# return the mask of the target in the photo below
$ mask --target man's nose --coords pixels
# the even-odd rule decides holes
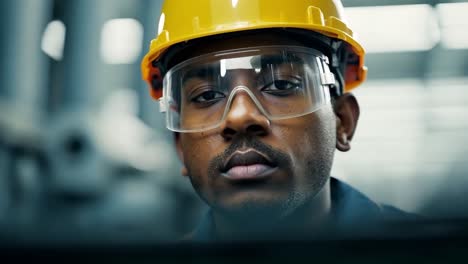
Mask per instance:
[[[270,120],[262,113],[248,93],[244,91],[238,91],[235,95],[231,104],[224,122],[222,125],[222,136],[226,139],[230,139],[239,134],[246,134],[260,136],[264,136],[270,133]]]

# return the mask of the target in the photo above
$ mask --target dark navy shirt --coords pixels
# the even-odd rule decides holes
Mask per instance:
[[[409,214],[402,211],[391,206],[378,204],[351,186],[333,177],[330,180],[332,206],[327,226],[319,237],[324,236],[327,238],[380,238],[385,232],[385,236],[393,227],[391,224],[398,223],[403,220],[414,219],[419,218],[415,215]],[[211,216],[211,212],[208,212],[200,224],[191,235],[185,238],[194,241],[212,241],[217,240],[214,228],[214,224]]]

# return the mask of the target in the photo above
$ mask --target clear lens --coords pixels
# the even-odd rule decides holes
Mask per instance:
[[[322,81],[322,76],[329,72],[323,55],[313,49],[301,47],[279,46],[268,46],[219,52],[200,56],[184,62],[171,69],[164,78],[164,96],[162,100],[167,112],[167,127],[171,130],[179,132],[196,132],[211,129],[220,125],[229,111],[231,103],[238,92],[243,91],[247,92],[265,116],[271,120],[275,120],[295,117],[314,112],[328,102],[327,97],[328,90],[323,87],[327,84]]]

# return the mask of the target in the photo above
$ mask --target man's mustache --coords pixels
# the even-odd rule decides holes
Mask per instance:
[[[210,162],[209,168],[209,172],[210,176],[216,176],[223,168],[229,158],[237,151],[241,149],[252,149],[266,156],[270,160],[279,166],[277,167],[287,168],[292,166],[292,162],[288,154],[269,145],[254,137],[242,137],[233,139],[233,141],[224,152],[214,157]]]

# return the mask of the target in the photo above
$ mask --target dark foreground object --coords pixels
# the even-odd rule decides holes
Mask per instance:
[[[0,251],[2,263],[17,262],[23,260],[28,260],[67,263],[199,263],[207,264],[214,263],[297,263],[304,261],[308,263],[468,263],[468,221],[455,221],[448,222],[441,221],[437,222],[419,222],[389,230],[386,236],[380,233],[380,237],[352,238],[341,239],[336,237],[324,240],[307,241],[303,240],[285,241],[258,241],[203,243],[179,242],[181,243],[147,242],[91,241],[76,241],[48,242],[16,241],[12,239],[2,241]]]

